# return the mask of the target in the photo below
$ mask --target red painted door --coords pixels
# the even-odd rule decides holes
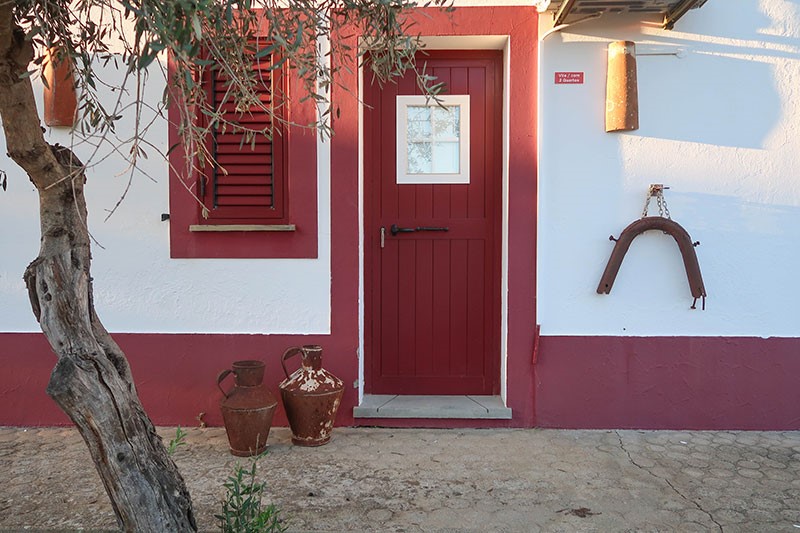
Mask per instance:
[[[368,348],[366,392],[377,394],[491,395],[499,392],[500,267],[501,249],[502,52],[498,51],[431,51],[417,62],[446,85],[445,95],[468,95],[469,119],[464,136],[469,136],[468,183],[398,184],[397,145],[398,122],[411,119],[397,116],[398,95],[420,94],[413,73],[382,88],[374,84],[365,88],[364,134],[366,335]],[[438,231],[391,232],[392,225],[405,229],[434,228]]]

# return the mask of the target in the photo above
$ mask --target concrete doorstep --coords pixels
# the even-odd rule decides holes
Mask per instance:
[[[727,532],[794,531],[800,529],[800,432],[716,432],[521,430],[448,430],[335,428],[333,441],[319,449],[292,446],[287,428],[274,428],[269,437],[269,454],[259,462],[258,477],[267,484],[266,500],[278,506],[292,531],[412,532],[559,531],[720,531]],[[108,500],[78,433],[71,428],[0,428],[0,531],[45,530],[115,530],[117,526]],[[218,513],[224,492],[222,484],[237,463],[249,465],[248,459],[238,459],[229,455],[225,433],[221,428],[188,429],[187,443],[174,456],[190,488],[201,530],[217,531],[213,514]],[[159,430],[166,442],[175,435],[175,428]]]
[[[440,396],[418,395],[365,395],[361,404],[354,408],[354,418],[361,418],[452,419],[512,419],[512,410],[504,405],[502,399],[498,396]]]

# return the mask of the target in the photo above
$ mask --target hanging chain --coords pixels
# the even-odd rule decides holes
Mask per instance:
[[[642,214],[642,218],[648,217],[648,211],[651,198],[655,197],[659,212],[659,216],[664,217],[671,220],[671,217],[664,194],[664,190],[670,188],[665,186],[662,184],[651,184],[647,195]]]

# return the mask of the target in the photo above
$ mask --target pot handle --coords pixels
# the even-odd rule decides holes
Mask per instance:
[[[224,370],[218,375],[217,382],[218,387],[224,396],[227,398],[229,397],[229,394],[225,392],[225,391],[221,386],[222,381],[230,374],[235,372],[234,371],[230,369],[225,369],[227,370]]]
[[[302,353],[303,349],[300,347],[291,347],[286,350],[283,355],[281,361],[282,366],[285,374],[287,378],[289,378],[289,374],[286,367],[285,361],[290,358],[297,354]]]

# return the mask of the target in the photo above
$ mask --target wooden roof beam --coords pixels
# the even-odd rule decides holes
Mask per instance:
[[[672,30],[676,22],[682,17],[691,9],[705,2],[705,0],[683,0],[677,4],[669,11],[665,15],[663,24],[663,28],[667,30]]]
[[[555,15],[554,20],[554,26],[558,26],[564,23],[565,20],[570,13],[575,4],[577,0],[566,0],[561,3],[558,10]]]

